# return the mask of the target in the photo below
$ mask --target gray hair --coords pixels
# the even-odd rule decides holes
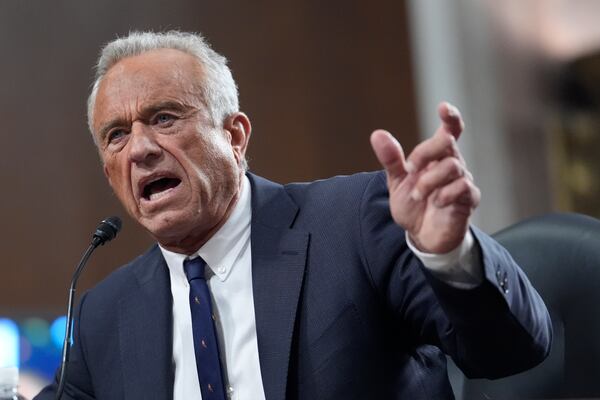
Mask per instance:
[[[88,125],[94,139],[92,121],[94,106],[98,89],[103,78],[110,68],[123,59],[131,56],[135,56],[149,51],[166,48],[179,50],[196,57],[204,68],[205,78],[201,85],[202,96],[214,125],[221,126],[225,118],[233,113],[239,111],[238,90],[230,70],[227,65],[226,58],[214,51],[200,34],[176,31],[167,32],[132,32],[128,35],[109,42],[102,50],[96,66],[95,80],[87,102]]]

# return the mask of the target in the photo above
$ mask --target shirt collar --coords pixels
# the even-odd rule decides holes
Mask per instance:
[[[240,196],[231,214],[223,226],[197,251],[188,258],[194,258],[199,255],[205,260],[211,272],[215,275],[223,282],[227,279],[242,251],[249,243],[248,239],[250,234],[251,208],[251,193],[249,179],[244,175],[242,182],[242,186]],[[171,272],[179,279],[183,279],[187,282],[183,269],[183,262],[188,256],[184,254],[176,253],[168,250],[159,245],[161,251]]]

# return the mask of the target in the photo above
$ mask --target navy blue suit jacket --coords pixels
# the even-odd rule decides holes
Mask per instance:
[[[472,231],[481,248],[486,280],[472,291],[452,288],[430,275],[406,246],[403,230],[391,221],[384,173],[378,172],[336,178],[308,183],[282,186],[249,174],[252,190],[252,214],[251,235],[253,288],[261,374],[267,399],[447,399],[454,398],[447,378],[445,353],[450,354],[467,376],[497,378],[532,367],[543,359],[550,348],[551,328],[545,305],[507,252],[498,244],[474,227]],[[120,400],[172,399],[174,372],[172,357],[172,305],[168,269],[157,245],[146,253],[110,275],[82,298],[77,316],[65,398]],[[45,389],[37,399],[53,399],[54,384]]]

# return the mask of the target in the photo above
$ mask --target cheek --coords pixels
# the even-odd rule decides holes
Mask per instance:
[[[214,158],[229,163],[233,163],[237,164],[238,159],[238,155],[235,150],[231,144],[230,138],[224,136],[226,135],[219,134],[217,138],[215,138],[212,150],[214,151]]]
[[[104,172],[113,191],[122,202],[126,201],[130,191],[129,178],[126,170],[119,161],[117,157],[112,157],[105,160],[104,165]]]
[[[197,135],[203,135],[185,143],[180,143],[181,153],[186,160],[206,174],[213,175],[217,175],[229,169],[229,165],[236,157],[230,144],[220,133],[206,133]]]

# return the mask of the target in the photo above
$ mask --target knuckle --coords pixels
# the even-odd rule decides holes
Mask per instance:
[[[452,155],[458,159],[462,159],[462,155],[460,151],[459,147],[454,136],[451,136],[452,140],[452,144],[450,147],[450,151]]]
[[[456,158],[460,159],[464,162],[462,159],[462,155],[460,151],[459,147],[456,141],[457,140],[453,138],[453,142],[452,151],[454,155]]]
[[[464,175],[462,165],[461,165],[459,160],[453,157],[449,157],[451,158],[448,158],[448,167],[450,171],[454,177],[458,177]]]
[[[468,169],[464,168],[464,174],[467,179],[472,182],[474,182],[474,178],[473,175]]]
[[[453,196],[451,191],[449,190],[441,190],[439,193],[438,197],[442,202],[447,203],[451,202],[453,200]]]
[[[453,136],[449,134],[445,134],[441,136],[440,140],[441,144],[443,147],[451,150],[454,146],[455,141]]]
[[[430,192],[432,185],[431,179],[428,177],[423,177],[415,186],[419,191],[419,192],[423,194],[427,194]]]
[[[478,204],[481,198],[481,192],[479,188],[475,186],[473,189],[473,196],[476,204]]]
[[[469,186],[468,180],[463,177],[460,178],[456,180],[455,180],[453,184],[453,188],[452,192],[456,197],[460,197],[470,193],[471,191],[470,184]]]
[[[463,175],[463,177],[459,179],[460,191],[463,192],[470,192],[471,190],[471,186],[469,180],[464,177]]]
[[[458,159],[460,157],[460,153],[457,145],[454,136],[450,135],[447,135],[449,143],[448,144],[445,148],[445,152],[450,156],[454,157]]]

